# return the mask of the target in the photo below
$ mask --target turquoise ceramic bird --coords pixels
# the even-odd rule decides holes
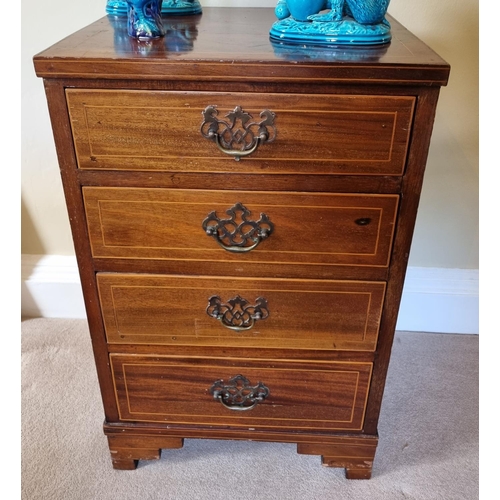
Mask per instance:
[[[378,24],[384,19],[390,0],[279,0],[275,9],[275,13],[279,20],[291,16],[298,21],[308,21],[325,22],[340,21],[346,16],[350,17],[360,24]],[[330,9],[325,13],[320,15],[320,11]]]

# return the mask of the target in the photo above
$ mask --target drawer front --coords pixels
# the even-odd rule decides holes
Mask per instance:
[[[232,156],[219,150],[215,142],[202,136],[210,126],[215,126],[218,135],[228,143],[223,149],[232,150],[240,148],[243,141],[250,145],[252,139],[258,137],[261,121],[269,122],[269,114],[261,116],[262,111],[268,110],[274,113],[272,125],[268,126],[268,139],[273,141],[259,144],[256,150],[244,159],[245,173],[299,173],[387,175],[402,175],[405,165],[415,99],[407,96],[380,96],[218,93],[143,91],[87,90],[67,89],[67,98],[79,168],[86,169],[126,170],[163,170],[183,172],[233,172],[241,170]],[[216,106],[218,114],[208,116],[204,126],[202,112],[209,106]],[[252,117],[246,120],[234,112],[238,106]]]
[[[98,273],[97,281],[108,343],[165,344],[170,345],[256,347],[375,351],[385,290],[385,282],[367,282],[320,280],[210,278],[175,276]]]
[[[288,429],[358,430],[362,428],[372,367],[371,363],[362,362],[356,363],[341,362],[319,363],[268,361],[253,361],[238,359],[179,359],[162,356],[139,356],[110,354],[119,411],[121,420],[144,422],[161,422],[165,424],[191,424],[217,426]]]
[[[108,258],[185,260],[230,262],[317,265],[388,266],[398,202],[398,195],[331,194],[315,193],[229,191],[208,191],[157,189],[83,187],[83,193],[93,257]],[[264,239],[259,237],[259,229],[270,229],[268,220],[273,228]],[[234,206],[241,202],[249,213],[245,214]],[[232,238],[225,238],[225,231],[233,232]],[[253,234],[251,231],[251,222],[258,226]],[[234,250],[240,244],[245,252]],[[212,234],[207,234],[207,229],[213,229]],[[250,232],[251,238],[244,237]],[[233,208],[232,215],[227,212]]]

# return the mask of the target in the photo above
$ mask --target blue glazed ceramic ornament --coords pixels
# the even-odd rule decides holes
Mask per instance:
[[[317,13],[324,8],[325,0],[295,0],[297,1],[283,2],[278,2],[278,4],[285,4],[289,11],[289,15],[290,15],[297,21],[308,21],[308,17],[312,15]],[[282,6],[283,13],[286,12]]]
[[[198,19],[186,21],[182,17],[174,16],[162,19],[165,36],[156,40],[154,43],[144,43],[134,37],[129,36],[127,32],[127,24],[128,20],[126,16],[114,16],[108,16],[109,24],[113,29],[113,37],[115,52],[118,54],[128,55],[132,54],[145,57],[151,56],[159,58],[171,58],[193,50],[198,34]]]
[[[108,14],[120,16],[126,16],[128,11],[128,9],[127,4],[125,0],[107,0],[106,9],[106,13]]]
[[[202,12],[202,8],[198,0],[163,0],[161,13],[164,15],[190,15],[199,14]]]
[[[188,15],[199,14],[202,12],[202,8],[198,0],[163,0],[161,10],[161,15]],[[126,0],[107,0],[106,10],[107,14],[119,16],[127,16],[127,4]]]
[[[389,44],[381,44],[369,46],[364,45],[361,51],[359,46],[349,45],[308,45],[276,42],[271,39],[271,44],[275,53],[280,59],[292,61],[302,60],[306,59],[312,61],[326,61],[330,60],[361,63],[361,62],[376,64],[387,52]]]
[[[161,37],[165,35],[160,13],[161,5],[161,0],[126,0],[128,7],[128,14],[127,31],[130,36],[146,41],[152,39]]]
[[[275,13],[279,20],[271,26],[270,36],[272,40],[288,43],[294,43],[310,45],[374,45],[387,43],[391,40],[390,25],[385,17],[390,0],[278,0]]]

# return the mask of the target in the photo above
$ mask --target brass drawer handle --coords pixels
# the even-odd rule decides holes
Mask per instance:
[[[205,138],[215,142],[219,150],[228,155],[233,156],[237,162],[242,157],[252,154],[257,149],[260,144],[269,143],[275,139],[276,135],[276,129],[274,125],[275,114],[271,111],[266,109],[260,113],[261,121],[257,123],[250,114],[243,111],[239,105],[235,109],[227,114],[228,121],[217,119],[218,111],[216,105],[211,105],[206,107],[202,113],[203,119],[200,129],[201,135]]]
[[[260,402],[267,398],[270,392],[268,388],[261,382],[254,386],[251,385],[248,379],[241,375],[236,375],[229,380],[225,385],[223,380],[218,380],[211,386],[210,391],[214,399],[218,399],[223,406],[231,410],[240,411],[247,411],[252,409]]]
[[[251,305],[246,299],[242,298],[239,295],[227,301],[228,302],[224,304],[219,296],[213,296],[209,298],[209,302],[206,311],[209,316],[219,320],[224,327],[238,332],[250,330],[258,320],[265,320],[269,315],[267,300],[261,297],[257,298],[255,305]]]
[[[257,247],[262,240],[270,236],[274,230],[274,225],[266,214],[261,213],[259,221],[252,221],[247,218],[252,214],[247,208],[240,203],[237,203],[225,212],[230,216],[228,219],[220,219],[213,210],[202,222],[202,227],[208,236],[212,236],[223,249],[230,252],[237,253],[248,252]]]

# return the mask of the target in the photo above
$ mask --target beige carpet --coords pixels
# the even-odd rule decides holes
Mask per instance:
[[[293,500],[326,499],[383,500],[409,499],[422,500],[476,500],[478,496],[478,336],[413,333],[397,333],[379,427],[380,442],[375,460],[372,480],[367,481],[347,481],[343,469],[322,468],[319,457],[296,454],[296,446],[288,444],[186,440],[183,450],[163,450],[162,460],[140,462],[137,471],[116,471],[112,469],[105,437],[102,432],[103,415],[86,322],[81,320],[31,319],[22,322],[22,500],[146,500],[150,499],[195,500]]]

